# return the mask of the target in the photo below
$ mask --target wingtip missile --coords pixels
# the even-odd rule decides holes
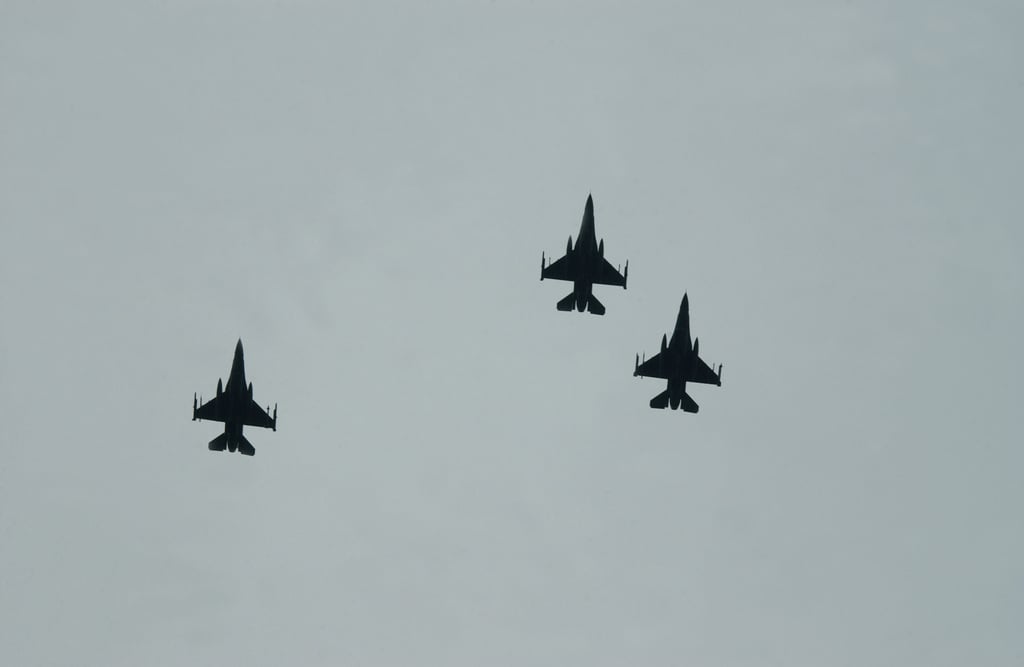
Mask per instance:
[[[276,432],[277,418],[277,404],[275,403],[273,415],[273,423],[272,428],[274,432]]]
[[[544,280],[545,258],[545,254],[542,250],[542,258],[541,269],[540,280],[542,281]]]
[[[193,412],[192,420],[195,421],[197,420],[198,400],[197,395],[198,394],[194,393]]]
[[[640,376],[639,375],[639,365],[640,363],[639,358],[639,354],[636,354],[635,363],[634,373],[634,377]]]
[[[628,280],[628,276],[629,260],[627,259],[625,266],[625,270],[623,276],[624,281],[623,284],[623,288],[626,289],[626,287]]]

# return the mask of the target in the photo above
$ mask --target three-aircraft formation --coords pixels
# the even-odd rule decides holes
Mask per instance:
[[[549,279],[573,282],[573,291],[555,304],[559,311],[584,311],[603,316],[607,310],[593,294],[593,285],[627,286],[628,260],[622,272],[604,258],[604,241],[598,241],[595,231],[593,199],[588,195],[581,226],[574,245],[570,235],[564,256],[552,263],[542,252],[541,280]],[[636,356],[633,376],[638,377],[652,377],[666,380],[668,388],[650,400],[650,408],[661,409],[668,407],[696,414],[700,406],[686,393],[686,382],[721,386],[722,365],[716,371],[699,357],[699,339],[690,339],[688,295],[684,294],[671,338],[663,334],[660,351],[649,359]],[[208,443],[211,451],[227,451],[253,456],[256,450],[242,434],[243,425],[277,429],[277,405],[271,417],[269,405],[266,410],[253,400],[253,383],[246,384],[242,343],[239,338],[226,387],[218,380],[216,396],[205,403],[194,394],[193,419],[224,422],[224,432]]]

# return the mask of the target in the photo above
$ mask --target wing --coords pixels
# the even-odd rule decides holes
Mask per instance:
[[[619,286],[625,287],[626,282],[626,278],[612,265],[604,258],[600,256],[596,274],[593,281],[596,284]]]
[[[254,400],[250,399],[246,409],[245,419],[243,423],[246,425],[272,429],[275,425],[275,420],[258,404]]]
[[[542,279],[551,279],[567,281],[573,281],[575,278],[570,262],[569,255],[565,255],[556,261],[542,268]]]
[[[218,421],[225,422],[225,400],[222,394],[208,401],[196,409],[194,417],[203,420]]]
[[[661,354],[660,352],[637,366],[634,373],[635,376],[650,377],[667,379],[667,374],[663,368]]]
[[[721,385],[720,376],[702,360],[698,357],[691,377],[687,378],[687,381],[691,382],[717,385]]]

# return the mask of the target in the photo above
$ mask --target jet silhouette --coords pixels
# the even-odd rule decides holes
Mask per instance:
[[[716,372],[699,358],[699,340],[690,341],[688,297],[684,294],[671,341],[663,334],[660,352],[648,360],[641,361],[638,354],[635,363],[634,376],[663,378],[667,380],[667,389],[650,401],[650,408],[664,409],[669,406],[674,410],[680,407],[686,412],[697,413],[699,407],[686,392],[686,381],[721,386],[721,364]]]
[[[545,266],[545,257],[542,252],[542,265],[541,280],[550,279],[569,281],[574,283],[573,292],[558,302],[556,306],[559,311],[584,310],[596,315],[604,315],[605,308],[592,293],[593,284],[621,286],[625,289],[628,276],[628,260],[623,274],[604,259],[603,238],[599,243],[596,237],[594,224],[593,198],[588,194],[580,230],[574,248],[571,235],[568,241],[565,255],[553,263],[548,262]]]
[[[193,412],[193,420],[207,420],[224,422],[224,432],[208,443],[210,451],[222,451],[226,448],[233,453],[237,449],[242,455],[253,456],[256,450],[243,435],[242,430],[244,425],[254,426],[276,430],[277,406],[274,407],[273,417],[269,416],[270,407],[265,412],[253,399],[253,386],[251,382],[246,386],[242,343],[240,338],[236,346],[228,381],[225,388],[218,378],[216,397],[205,403],[194,395]]]

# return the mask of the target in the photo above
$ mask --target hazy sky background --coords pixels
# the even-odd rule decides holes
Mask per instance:
[[[1024,455],[1020,425],[1024,276],[1022,5],[1018,2],[560,3],[68,2],[0,2],[0,663],[7,665],[410,665],[1007,666],[1024,664]],[[693,386],[699,415],[648,409],[663,382],[631,378],[635,352],[655,352],[686,290],[703,358],[724,365],[724,387]],[[588,191],[611,262],[630,260],[629,290],[599,289],[606,317],[555,311],[569,284],[538,281],[541,250],[557,257],[578,229]],[[257,402],[280,404],[278,433],[250,428],[255,458],[206,451],[220,425],[190,422],[192,392],[212,395],[241,336]]]

